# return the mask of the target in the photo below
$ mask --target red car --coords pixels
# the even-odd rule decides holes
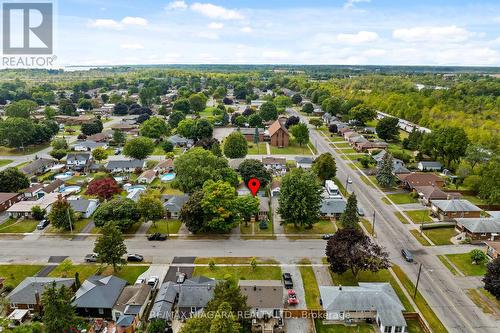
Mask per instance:
[[[297,305],[299,302],[297,298],[296,292],[293,290],[288,290],[288,301],[287,299],[288,305]]]

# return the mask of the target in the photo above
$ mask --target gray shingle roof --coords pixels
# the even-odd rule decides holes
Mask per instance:
[[[75,280],[71,278],[38,277],[27,277],[13,290],[11,292],[7,297],[11,303],[22,304],[36,304],[36,300],[35,296],[37,292],[41,296],[44,292],[46,288],[50,286],[52,282],[56,282],[57,289],[64,285],[69,288],[74,284]]]
[[[51,159],[41,158],[40,158],[31,162],[27,165],[21,168],[21,172],[25,174],[32,174],[39,170],[41,168],[50,166],[56,163],[56,161]]]
[[[296,163],[301,164],[312,164],[314,160],[313,159],[312,157],[306,157],[296,156],[295,159]]]
[[[442,166],[443,165],[439,162],[435,161],[420,161],[419,164],[420,164],[425,168],[441,168]]]
[[[193,140],[186,138],[183,137],[178,135],[174,135],[170,137],[167,140],[174,144],[192,144],[193,142]]]
[[[200,283],[202,281],[197,281],[192,279],[186,280],[181,286],[178,303],[178,308],[190,308],[188,307],[204,308],[209,301],[213,298],[216,281],[208,278],[203,278],[207,281]]]
[[[81,286],[77,291],[73,303],[76,307],[85,308],[100,308],[111,309],[116,302],[127,282],[126,281],[111,275],[106,277],[102,276],[94,275],[85,280]]]
[[[341,287],[335,286],[321,286],[319,287],[324,310],[331,312],[350,311],[369,311],[376,310],[380,318],[382,325],[387,326],[406,326],[406,322],[402,314],[405,309],[392,287],[389,283],[359,283],[359,286],[345,286]]]
[[[118,169],[139,168],[143,168],[145,164],[145,161],[143,160],[131,159],[133,160],[110,160],[106,166],[108,170]]]
[[[457,223],[463,226],[468,230],[474,233],[500,233],[500,218],[456,218]]]
[[[432,201],[432,205],[436,206],[437,207],[441,210],[445,212],[464,212],[481,211],[481,208],[478,207],[473,204],[467,200],[463,199],[455,199],[453,200],[436,200]]]
[[[68,200],[68,202],[71,206],[74,211],[77,212],[81,213],[86,212],[89,206],[92,202],[97,201],[98,203],[98,200],[94,199],[79,199],[75,200]]]
[[[89,153],[69,153],[67,156],[67,162],[72,161],[86,161],[90,160],[91,156],[91,154]]]
[[[178,293],[179,285],[169,281],[162,284],[159,289],[152,306],[149,317],[149,320],[159,318],[167,320],[172,320],[172,313],[173,305],[177,297]]]
[[[340,214],[344,212],[346,207],[346,202],[344,199],[340,199],[324,198],[321,204],[320,211],[323,214],[329,214],[327,215],[336,214]]]
[[[172,196],[167,202],[164,203],[165,210],[166,209],[173,213],[179,213],[183,206],[188,200],[189,199],[189,195],[185,194],[183,195],[176,195]]]

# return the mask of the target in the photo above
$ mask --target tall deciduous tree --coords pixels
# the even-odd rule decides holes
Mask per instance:
[[[27,176],[17,169],[17,168],[11,167],[0,172],[0,192],[19,192],[19,190],[28,188],[30,186],[30,182]]]
[[[301,146],[308,143],[309,141],[309,129],[308,129],[306,124],[302,123],[298,123],[300,124],[294,125],[290,128],[290,130],[297,143]]]
[[[47,333],[69,332],[77,327],[78,321],[75,309],[72,305],[72,299],[74,295],[71,290],[62,285],[59,289],[54,281],[50,286],[46,288],[41,298],[41,302],[43,307],[43,317],[42,319]]]
[[[38,106],[37,103],[31,100],[28,100],[24,99],[26,100],[22,100],[14,102],[5,107],[5,114],[9,117],[13,117],[28,118],[30,117],[32,112],[35,111]]]
[[[367,235],[359,228],[344,228],[338,230],[328,241],[326,248],[326,256],[331,269],[334,273],[343,274],[349,269],[355,278],[361,270],[375,272],[389,267],[388,253],[384,252],[381,247],[373,243]]]
[[[113,135],[113,140],[117,145],[121,145],[124,143],[125,143],[126,138],[124,133],[122,131],[118,130],[114,130]]]
[[[222,180],[215,182],[209,179],[203,186],[203,198],[200,204],[203,208],[205,220],[205,225],[204,229],[215,232],[229,232],[235,226],[238,221],[238,214],[236,202],[237,197],[234,187]]]
[[[246,156],[248,151],[248,147],[247,142],[244,136],[238,131],[234,131],[227,137],[224,143],[224,154],[229,158],[242,158]]]
[[[156,117],[152,117],[147,120],[141,125],[140,134],[143,136],[151,138],[156,139],[169,135],[169,128],[167,124],[163,119]]]
[[[236,204],[238,208],[239,215],[246,223],[250,220],[252,216],[258,215],[260,204],[260,200],[267,200],[267,198],[261,198],[255,197],[251,195],[244,196],[238,196],[236,200],[237,200]]]
[[[469,140],[463,128],[453,127],[445,127],[438,129],[431,134],[432,142],[432,148],[438,156],[442,157],[448,168],[453,161],[457,161],[463,156],[464,156],[469,143]]]
[[[172,128],[176,128],[181,121],[186,117],[184,113],[180,111],[175,111],[170,114],[168,122],[171,127]]]
[[[276,120],[278,117],[278,113],[276,105],[272,102],[264,102],[260,107],[260,111],[259,113],[261,117],[264,121]]]
[[[200,93],[196,93],[198,94],[194,94],[189,97],[189,102],[190,108],[194,113],[198,113],[204,110],[206,106],[207,101],[207,97],[204,94]]]
[[[329,153],[323,153],[313,161],[312,167],[312,171],[318,176],[322,183],[326,181],[326,180],[330,180],[334,178],[336,174],[336,163],[334,157]]]
[[[137,207],[140,215],[146,221],[152,220],[153,222],[160,219],[164,217],[165,213],[162,201],[159,198],[159,194],[149,192],[145,194],[141,195],[137,203]]]
[[[383,157],[382,164],[379,168],[376,177],[376,179],[379,185],[385,188],[389,188],[394,186],[397,178],[393,174],[393,158],[390,153],[386,152],[386,153]]]
[[[355,120],[361,124],[362,125],[363,125],[368,121],[372,120],[375,118],[377,114],[375,110],[365,104],[360,104],[350,109],[349,114],[350,119]]]
[[[52,206],[49,215],[48,213],[48,218],[54,227],[65,230],[70,230],[75,223],[76,219],[74,211],[68,201],[60,194],[57,199]]]
[[[483,280],[485,284],[484,288],[488,291],[494,296],[495,296],[497,300],[500,300],[500,257],[498,257],[487,264],[487,270]]]
[[[133,200],[122,197],[117,197],[109,201],[103,203],[99,206],[94,214],[94,222],[97,227],[102,227],[107,224],[112,223],[116,223],[122,231],[128,230],[133,224],[138,222],[140,218],[140,215],[137,209],[137,204]]]
[[[154,143],[151,139],[144,137],[137,137],[126,142],[123,151],[124,155],[128,156],[135,159],[144,159],[153,153],[154,149]]]
[[[341,214],[340,220],[340,224],[345,228],[350,227],[354,228],[358,226],[359,220],[359,218],[357,212],[357,200],[356,196],[353,192],[348,198],[345,211]]]
[[[313,104],[308,102],[309,103],[305,103],[302,108],[302,112],[307,113],[305,114],[309,114],[313,113],[314,109],[314,108]]]
[[[321,195],[322,189],[315,175],[311,172],[299,168],[287,173],[283,178],[281,183],[279,201],[279,207],[278,212],[281,216],[284,224],[292,224],[295,226],[311,227],[319,219],[321,200]]]
[[[380,119],[376,126],[376,132],[379,137],[380,138],[386,141],[396,140],[399,136],[399,129],[398,125],[399,121],[398,118],[390,117],[387,117]]]
[[[102,147],[96,147],[92,152],[92,156],[96,161],[100,162],[107,159],[108,155],[107,151]]]
[[[88,195],[93,195],[98,196],[102,200],[108,200],[117,194],[121,193],[122,190],[116,181],[116,180],[110,177],[100,178],[94,179],[90,182],[87,188],[86,193]]]
[[[246,185],[252,178],[257,178],[260,182],[262,188],[266,187],[272,180],[272,176],[270,172],[265,167],[261,161],[253,159],[245,159],[240,165],[238,169],[241,176]]]
[[[127,250],[122,233],[116,224],[112,223],[108,223],[103,226],[101,230],[102,235],[98,237],[95,243],[94,251],[98,256],[99,262],[107,264],[112,266],[115,273],[120,265],[127,263],[122,257],[127,253]]]
[[[203,230],[204,224],[204,213],[203,208],[201,205],[201,201],[203,198],[203,192],[200,190],[191,194],[187,202],[183,206],[180,213],[180,220],[185,224],[189,231],[193,233],[197,233]]]

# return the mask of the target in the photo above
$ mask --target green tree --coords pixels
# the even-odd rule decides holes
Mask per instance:
[[[102,147],[96,147],[92,152],[92,156],[96,161],[100,162],[107,159],[108,155],[107,151]]]
[[[488,258],[484,252],[479,249],[472,249],[469,253],[472,264],[479,265],[480,265],[486,261],[488,260]]]
[[[223,302],[219,307],[214,317],[211,321],[211,324],[209,333],[239,333],[242,326],[238,323],[236,315],[232,313],[232,309],[230,304],[227,302]]]
[[[177,134],[181,136],[186,138],[195,139],[196,137],[196,121],[192,119],[185,119],[181,121],[180,121],[177,126]]]
[[[189,97],[189,103],[191,111],[195,113],[199,113],[201,112],[205,109],[207,101],[207,97],[204,94],[200,93],[196,93],[198,94],[194,94]]]
[[[30,186],[30,182],[27,176],[22,173],[21,171],[14,167],[10,167],[0,172],[0,192],[9,192],[7,193],[19,192],[20,190],[28,188]]]
[[[63,138],[55,138],[51,143],[51,147],[56,150],[64,150],[68,149],[68,145],[67,141]]]
[[[206,307],[206,311],[210,312],[215,311],[219,308],[221,304],[225,302],[231,304],[231,311],[233,314],[244,313],[249,310],[247,303],[247,299],[245,295],[243,295],[238,285],[234,279],[227,279],[220,281],[218,281],[214,289],[214,294],[213,298],[209,302]],[[244,326],[248,325],[248,320],[245,320],[245,318],[241,318],[240,322]]]
[[[30,117],[32,112],[35,111],[38,106],[36,102],[29,100],[24,99],[19,101],[13,102],[5,107],[5,114],[9,117],[29,118]]]
[[[76,315],[75,309],[71,303],[74,295],[72,291],[64,286],[62,286],[59,289],[54,281],[50,286],[46,288],[41,298],[41,303],[43,307],[43,317],[42,319],[47,333],[53,333],[68,332],[76,327],[79,321]]]
[[[230,184],[222,180],[215,181],[211,180],[207,180],[203,186],[203,197],[201,204],[204,212],[205,222],[205,230],[215,232],[225,233],[231,231],[238,221],[238,213],[236,203],[236,193],[234,187]]]
[[[158,198],[160,197],[154,193],[145,193],[147,194],[142,194],[137,202],[137,208],[139,213],[144,220],[145,221],[153,221],[153,223],[158,220],[164,217],[165,213],[162,201]]]
[[[72,116],[76,114],[76,108],[75,106],[70,100],[66,99],[60,99],[59,102],[59,112],[65,115]]]
[[[262,128],[263,126],[263,121],[260,115],[258,114],[253,114],[248,117],[249,126],[251,127]]]
[[[164,136],[168,136],[170,131],[168,125],[163,119],[156,117],[151,117],[142,124],[140,131],[141,135],[149,138],[158,139]]]
[[[202,140],[204,139],[211,138],[213,134],[213,127],[211,123],[206,119],[200,119],[196,121],[195,131],[195,135],[197,140]]]
[[[121,145],[125,143],[126,138],[124,133],[123,132],[118,130],[114,130],[113,135],[113,140],[117,145]]]
[[[149,324],[147,329],[147,333],[164,333],[167,327],[166,321],[165,321],[161,319],[153,319]]]
[[[218,142],[214,142],[211,147],[210,150],[213,154],[214,155],[218,157],[222,157],[223,156],[222,151]]]
[[[53,120],[57,113],[55,109],[53,107],[47,106],[44,109],[44,114],[46,119],[47,119]]]
[[[243,158],[247,155],[248,149],[248,145],[246,140],[244,136],[238,131],[234,131],[226,137],[224,144],[224,153],[226,157],[231,158]]]
[[[203,198],[203,193],[200,189],[190,195],[189,199],[183,206],[180,213],[179,219],[183,222],[190,232],[197,233],[203,231],[204,225],[204,217],[205,217],[203,209],[201,202]]]
[[[309,120],[309,124],[310,124],[316,127],[317,128],[321,127],[323,125],[323,121],[321,119],[317,118],[312,118]]]
[[[386,117],[379,120],[379,121],[376,126],[376,132],[379,137],[380,138],[386,141],[391,141],[395,140],[399,138],[399,128],[398,126],[399,120],[398,118],[390,117]]]
[[[251,195],[247,195],[243,196],[238,196],[236,205],[237,205],[240,217],[244,220],[246,225],[253,215],[254,216],[258,214],[260,205],[260,200],[268,200],[265,198],[260,199]]]
[[[485,284],[484,288],[494,296],[495,296],[497,300],[500,300],[500,257],[498,257],[487,264],[487,270],[483,280]]]
[[[127,253],[127,250],[122,233],[116,224],[112,223],[107,223],[102,227],[101,232],[102,233],[97,239],[95,243],[94,249],[94,253],[98,255],[99,262],[109,265],[112,265],[114,273],[116,272],[120,265],[127,263],[122,257]]]
[[[147,107],[151,105],[153,101],[157,94],[156,91],[156,89],[152,87],[144,87],[146,88],[142,88],[139,92],[139,95],[140,101],[142,105]]]
[[[167,140],[162,143],[162,149],[167,153],[172,152],[174,151],[174,147],[173,143]]]
[[[375,119],[376,115],[377,115],[376,111],[367,105],[363,104],[360,104],[350,109],[349,114],[349,118],[358,122],[362,125],[363,125],[368,121]]]
[[[293,224],[295,227],[300,226],[310,228],[317,221],[319,217],[322,198],[321,197],[322,189],[315,175],[311,172],[299,168],[293,169],[284,176],[281,183],[280,191],[278,212],[282,217],[284,224]]]
[[[59,161],[67,155],[67,151],[63,149],[53,149],[49,154],[55,159]]]
[[[359,219],[357,212],[357,200],[356,196],[353,192],[348,198],[345,211],[341,214],[340,220],[340,224],[345,228],[349,227],[354,228],[358,227]]]
[[[176,128],[180,122],[181,121],[186,117],[184,113],[180,111],[175,111],[170,114],[168,122],[171,128]]]
[[[326,180],[330,180],[334,178],[336,174],[336,163],[334,157],[329,153],[323,153],[314,160],[312,166],[312,170],[318,177],[323,184]]]
[[[265,167],[261,161],[253,159],[245,159],[240,165],[238,169],[241,176],[246,185],[252,178],[257,178],[260,182],[262,188],[264,188],[272,181],[272,176],[270,172]]]
[[[308,143],[309,141],[309,129],[308,129],[306,124],[302,123],[298,123],[300,124],[294,125],[290,128],[290,131],[295,139],[296,142],[301,146]]]
[[[141,160],[146,158],[153,153],[154,149],[154,143],[151,139],[144,137],[137,137],[126,142],[123,150],[123,154],[132,158]]]
[[[260,111],[259,113],[261,117],[264,121],[276,120],[278,117],[278,113],[276,105],[272,102],[264,102],[260,107]]]
[[[292,102],[296,105],[300,104],[302,101],[302,96],[299,94],[294,94],[291,99],[292,99]]]
[[[479,185],[479,196],[484,199],[489,204],[495,205],[500,204],[500,166],[499,159],[495,158],[482,168],[481,173],[481,181]],[[0,177],[0,185],[1,183],[1,175]]]
[[[86,111],[88,111],[92,110],[93,106],[90,100],[88,99],[83,98],[79,100],[78,104],[78,108],[82,109]]]
[[[44,219],[44,218],[46,214],[46,210],[41,208],[39,205],[37,205],[32,207],[31,212],[34,220],[40,220]]]
[[[137,205],[133,200],[123,197],[118,196],[108,201],[104,202],[99,206],[94,214],[94,222],[97,227],[102,227],[107,224],[114,222],[119,226],[122,231],[126,231],[134,224],[138,222],[140,218],[140,213],[138,212]]]
[[[396,182],[396,178],[393,173],[393,158],[391,154],[387,152],[383,157],[382,164],[378,170],[376,177],[378,184],[384,188],[390,188],[394,186]]]
[[[463,128],[453,127],[445,127],[438,129],[431,134],[433,150],[438,156],[442,157],[447,167],[450,167],[450,164],[454,161],[458,161],[461,157],[465,155],[466,150],[469,143],[469,140]]]
[[[470,163],[472,170],[478,164],[480,164],[487,163],[490,158],[491,158],[492,154],[492,152],[480,145],[476,144],[471,144],[473,145],[468,145],[468,146],[465,153],[465,160]]]
[[[184,115],[189,113],[190,111],[190,103],[188,99],[180,98],[182,99],[177,99],[173,105],[172,110],[175,111],[179,111],[184,114]]]
[[[307,113],[305,114],[309,114],[313,113],[314,109],[314,108],[313,104],[308,102],[309,103],[305,103],[302,108],[302,112]]]
[[[52,225],[58,229],[69,230],[75,225],[76,219],[74,211],[68,201],[60,194],[57,199],[54,203],[48,215],[48,218]]]

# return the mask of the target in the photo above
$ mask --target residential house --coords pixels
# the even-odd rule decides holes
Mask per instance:
[[[431,203],[431,209],[434,215],[438,216],[439,220],[444,221],[450,221],[454,220],[458,218],[480,218],[482,210],[467,200],[463,199],[454,199],[452,200],[433,200]]]
[[[154,168],[157,172],[161,174],[171,172],[174,170],[174,160],[172,159],[165,159],[156,165]]]
[[[178,285],[169,281],[162,284],[159,289],[157,293],[151,308],[149,315],[149,321],[156,319],[161,319],[168,322],[172,322],[172,315],[174,311],[174,305],[177,299],[179,289]]]
[[[388,146],[389,145],[385,142],[379,141],[359,141],[361,142],[356,142],[354,146],[354,149],[359,152],[370,152],[376,150],[381,150],[379,149],[385,150]]]
[[[41,312],[42,308],[41,297],[47,287],[49,287],[55,282],[57,288],[64,286],[70,289],[74,284],[76,279],[70,278],[38,277],[27,277],[15,288],[8,294],[7,299],[9,303],[8,308],[9,312],[15,309],[20,309],[29,310],[33,312]]]
[[[266,332],[273,333],[284,332],[283,312],[284,308],[284,288],[281,281],[277,280],[240,280],[239,285],[240,291],[247,299],[247,305],[249,306],[252,319],[252,331],[257,332]]]
[[[95,211],[99,205],[99,200],[97,199],[89,199],[79,198],[73,199],[75,198],[70,198],[69,197],[68,202],[71,206],[74,212],[81,214],[82,218],[89,218]]]
[[[456,199],[462,196],[458,193],[448,193],[443,191],[438,187],[434,185],[429,186],[415,186],[413,190],[417,193],[419,197],[425,205],[429,205],[434,200],[441,200]]]
[[[262,162],[265,168],[274,172],[282,174],[286,173],[286,158],[274,157],[262,157]]]
[[[180,212],[184,204],[188,201],[190,195],[186,194],[182,194],[184,195],[177,195],[167,196],[165,201],[164,206],[166,213],[168,219],[178,219],[180,214]]]
[[[110,127],[114,131],[119,131],[131,134],[134,133],[136,133],[138,130],[139,126],[134,124],[120,123],[121,124],[116,124]]]
[[[273,180],[271,184],[270,192],[272,197],[279,195],[280,191],[280,182],[276,180]]]
[[[430,173],[412,173],[408,174],[398,174],[397,177],[401,182],[402,187],[412,190],[419,186],[435,186],[441,188],[444,184],[444,180],[440,177],[434,174]]]
[[[35,200],[43,196],[45,192],[41,192],[44,186],[45,185],[37,183],[39,184],[32,184],[29,188],[24,190],[23,193],[24,197],[29,200]]]
[[[133,333],[143,317],[151,295],[152,287],[146,284],[139,284],[131,286],[126,286],[121,293],[112,310],[112,315],[113,319],[116,323],[117,329],[117,333]]]
[[[476,242],[486,240],[493,241],[500,240],[500,218],[488,217],[490,218],[483,218],[479,217],[477,218],[456,218],[457,225],[455,226],[462,232],[466,234],[464,235],[472,241],[472,242]]]
[[[50,183],[42,188],[42,192],[46,193],[44,194],[53,193],[59,193],[62,188],[64,188],[64,181],[60,179],[56,179]]]
[[[66,165],[69,169],[78,170],[85,170],[90,166],[92,162],[92,158],[91,153],[69,153],[67,156],[66,161]]]
[[[37,200],[32,200],[20,201],[12,205],[12,206],[6,210],[10,217],[18,218],[21,217],[32,217],[32,208],[38,205],[41,209],[45,209],[48,213],[52,205],[57,199],[60,194],[56,193],[49,193]]]
[[[180,320],[185,320],[194,315],[200,314],[204,309],[209,301],[213,298],[216,280],[204,277],[195,277],[185,281],[180,287],[180,289],[177,306],[178,310],[177,313]]]
[[[40,175],[46,172],[57,163],[57,161],[52,159],[42,158],[38,158],[28,164],[24,166],[20,169],[21,172],[28,176]]]
[[[167,140],[177,147],[185,147],[190,148],[193,144],[194,143],[192,139],[185,138],[181,136],[176,134],[177,135],[170,136]]]
[[[130,160],[109,160],[106,166],[107,171],[113,173],[129,173],[134,172],[139,169],[143,169],[147,163],[143,160],[132,159]]]
[[[344,140],[350,142],[351,138],[354,138],[359,137],[362,135],[357,132],[353,131],[348,131],[343,134],[343,136]]]
[[[405,309],[391,285],[388,283],[366,283],[360,282],[358,286],[320,286],[321,305],[326,312],[325,317],[324,324],[330,324],[364,322],[371,319],[375,323],[380,333],[392,333],[407,332],[407,324],[402,313]]]
[[[250,128],[239,128],[238,131],[244,136],[246,140],[252,142],[254,141],[255,131],[256,129],[252,127],[248,127]],[[265,133],[264,129],[260,128],[257,129],[259,140],[259,142],[263,142],[264,140],[264,135]]]
[[[89,140],[85,140],[87,141],[80,141],[72,145],[72,149],[79,152],[92,151],[96,148],[99,148],[108,149],[109,145],[105,142],[97,142]]]
[[[150,184],[153,182],[157,175],[156,170],[151,169],[143,172],[137,179],[138,183],[143,183]]]
[[[441,171],[442,169],[442,165],[440,162],[434,161],[421,161],[417,163],[417,168],[422,171]]]
[[[113,319],[113,309],[127,283],[126,281],[112,275],[106,277],[95,275],[86,279],[76,293],[72,304],[75,306],[77,314],[82,317],[93,318]]]
[[[350,128],[346,126],[345,127],[339,128],[338,127],[337,133],[339,136],[344,137],[345,134],[351,132],[352,132],[354,131]]]
[[[143,192],[144,194],[145,190],[144,188],[135,187],[135,188],[128,190],[127,189],[127,194],[126,198],[133,200],[135,202],[137,202],[142,194]]]
[[[112,137],[113,131],[102,131],[104,132],[94,134],[87,137],[88,142],[89,141],[98,142],[105,142],[109,141]]]
[[[315,160],[311,157],[307,157],[297,156],[296,155],[295,160],[297,164],[297,167],[305,169],[309,169],[311,168],[314,161]]]
[[[494,259],[498,258],[500,255],[500,241],[486,241],[485,243],[487,246],[487,252],[486,250],[487,255]]]
[[[327,126],[334,122],[335,121],[337,121],[337,117],[332,115],[329,113],[325,113],[324,115],[323,113],[322,119]]]
[[[283,147],[288,147],[289,143],[289,133],[284,124],[284,121],[277,120],[269,127],[268,132],[268,133],[270,140],[270,144],[273,146],[282,148]]]
[[[267,197],[263,196],[259,196],[259,205],[258,220],[261,221],[265,221],[269,219],[270,208],[269,204],[269,200]]]
[[[69,125],[79,125],[86,124],[94,122],[95,118],[94,116],[86,115],[72,116],[60,115],[56,115],[55,118],[56,122],[60,124]]]
[[[397,175],[398,174],[402,174],[411,173],[408,169],[407,170],[403,161],[399,159],[393,158],[393,174]],[[383,159],[386,153],[387,153],[384,149],[377,154],[372,157],[376,161],[377,165],[377,169],[381,168],[382,167]]]
[[[14,204],[20,201],[24,198],[24,194],[22,193],[7,193],[3,192],[1,193],[0,194],[0,212],[3,212],[9,208]]]
[[[323,198],[321,204],[320,211],[320,216],[325,217],[332,218],[330,217],[339,218],[341,214],[345,211],[347,202],[342,198]]]
[[[238,186],[236,189],[238,197],[239,196],[243,196],[252,194],[251,193],[251,192],[248,188],[246,184],[242,181]]]

